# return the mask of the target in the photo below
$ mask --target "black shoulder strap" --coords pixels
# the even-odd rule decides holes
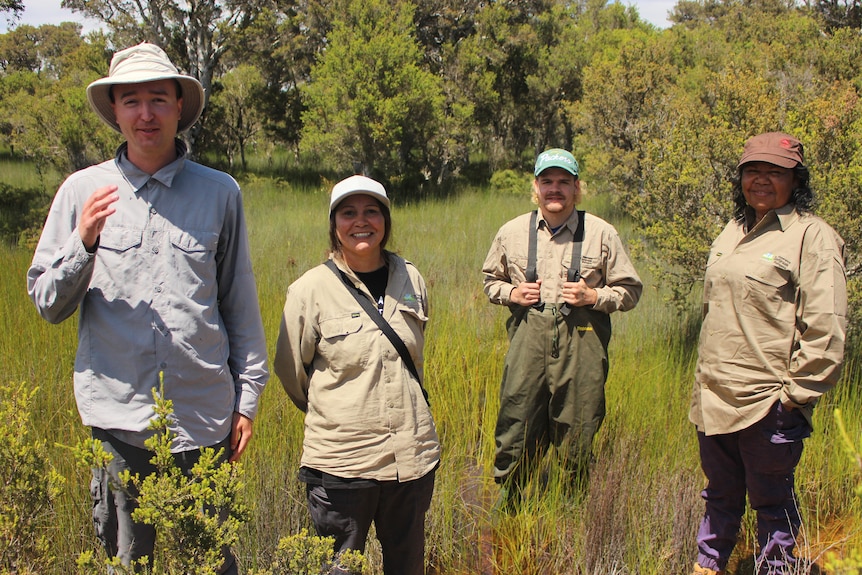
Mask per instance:
[[[580,279],[580,265],[582,244],[584,239],[584,228],[585,212],[582,210],[578,210],[578,226],[573,237],[573,242],[571,260],[567,275],[567,281],[572,282],[578,282]],[[536,255],[537,249],[537,209],[531,213],[528,249],[528,260],[527,267],[525,271],[525,278],[528,283],[535,283],[537,279]]]
[[[528,250],[528,260],[527,267],[525,271],[525,279],[527,283],[535,283],[537,280],[537,266],[536,262],[537,242],[537,214],[538,210],[534,210],[531,214],[530,222]]]
[[[362,291],[354,285],[344,272],[337,267],[333,260],[329,259],[326,263],[327,267],[337,276],[339,277],[366,313],[377,325],[383,332],[398,352],[406,366],[418,383],[426,402],[430,405],[428,394],[419,378],[418,371],[406,346],[391,326],[381,315],[376,307]]]
[[[573,241],[571,258],[571,262],[568,270],[567,279],[570,282],[576,282],[580,281],[580,266],[582,245],[584,238],[584,228],[585,212],[582,210],[578,210],[578,226],[573,237]]]

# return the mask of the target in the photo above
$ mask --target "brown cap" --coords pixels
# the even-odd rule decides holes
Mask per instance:
[[[750,162],[764,162],[786,168],[793,168],[800,164],[804,164],[803,145],[799,140],[787,134],[779,132],[771,132],[757,135],[752,137],[745,143],[743,153],[737,167]]]

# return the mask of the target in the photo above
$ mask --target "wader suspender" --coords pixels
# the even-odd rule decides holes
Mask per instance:
[[[567,282],[578,282],[580,279],[580,268],[581,252],[584,235],[584,228],[585,212],[578,209],[578,226],[573,236],[573,240],[571,260],[567,275]],[[537,241],[537,214],[538,210],[534,210],[531,215],[530,224],[530,233],[528,247],[528,260],[527,267],[525,271],[526,281],[534,284],[537,280],[537,267],[536,263]]]
[[[399,337],[391,326],[383,317],[371,300],[358,288],[352,282],[343,271],[338,268],[332,259],[326,261],[327,266],[335,275],[339,277],[366,313],[384,333],[397,351],[408,369],[418,383],[426,402],[430,406],[427,392],[423,386],[412,358],[403,340]]]

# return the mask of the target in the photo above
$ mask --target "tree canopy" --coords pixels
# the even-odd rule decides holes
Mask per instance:
[[[700,279],[709,244],[731,215],[730,178],[744,141],[758,131],[784,130],[803,140],[818,202],[817,210],[845,238],[855,325],[862,310],[862,224],[862,41],[858,0],[817,0],[798,5],[792,0],[679,0],[670,16],[675,25],[662,31],[642,21],[634,8],[605,0],[503,2],[406,0],[196,1],[64,0],[63,4],[106,23],[106,31],[82,37],[77,25],[19,26],[0,36],[0,140],[15,153],[68,171],[105,157],[119,141],[87,111],[83,87],[105,73],[113,50],[146,39],[163,45],[181,69],[200,78],[211,100],[195,134],[197,152],[244,168],[246,151],[286,148],[330,177],[361,169],[410,196],[466,178],[487,182],[494,173],[510,169],[527,173],[536,154],[547,147],[569,147],[581,162],[589,189],[609,192],[616,207],[636,222],[643,250],[663,283],[679,302]]]

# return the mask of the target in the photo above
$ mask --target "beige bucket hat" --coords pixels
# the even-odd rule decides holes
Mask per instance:
[[[110,90],[113,85],[142,83],[166,79],[176,79],[181,86],[183,103],[177,131],[182,132],[191,127],[201,115],[204,105],[204,90],[199,81],[191,76],[180,74],[163,50],[154,44],[144,42],[117,52],[112,59],[108,76],[93,82],[87,87],[87,96],[91,106],[100,119],[116,131],[120,132],[111,103]]]

